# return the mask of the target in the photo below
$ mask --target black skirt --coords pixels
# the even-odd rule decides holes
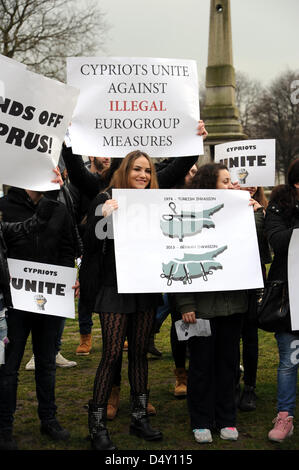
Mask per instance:
[[[107,312],[125,314],[153,311],[151,310],[156,310],[159,305],[163,305],[162,295],[153,293],[127,294],[118,294],[116,286],[111,285],[103,285],[100,290],[96,298],[94,311],[97,313],[109,313]]]

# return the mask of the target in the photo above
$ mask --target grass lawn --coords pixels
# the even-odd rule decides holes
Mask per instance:
[[[205,445],[196,444],[190,429],[186,400],[175,399],[173,395],[174,381],[174,366],[171,353],[169,334],[170,328],[170,317],[168,317],[156,338],[156,345],[163,354],[160,360],[149,356],[149,374],[150,400],[157,409],[157,415],[151,418],[152,425],[162,430],[164,435],[163,441],[148,443],[128,433],[130,419],[129,412],[129,387],[127,375],[127,352],[123,353],[122,385],[120,410],[116,419],[107,424],[112,438],[119,450],[175,450],[179,451],[186,450],[194,451],[211,450],[299,450],[299,430],[295,424],[294,435],[282,444],[271,443],[267,438],[267,434],[272,425],[272,420],[276,413],[276,371],[278,356],[273,333],[259,332],[259,363],[257,383],[257,409],[253,412],[239,412],[237,425],[239,432],[239,439],[235,442],[222,441],[216,433],[213,437],[213,443]],[[58,407],[58,419],[71,433],[71,439],[66,443],[55,443],[39,433],[35,387],[34,372],[25,370],[25,365],[31,356],[31,340],[29,339],[20,369],[17,407],[14,432],[20,450],[89,450],[86,404],[91,397],[95,372],[101,355],[101,331],[98,317],[95,313],[93,317],[94,324],[92,353],[84,358],[76,356],[75,351],[78,344],[78,320],[67,320],[64,332],[62,352],[66,358],[77,361],[77,367],[69,369],[57,368],[56,399]]]

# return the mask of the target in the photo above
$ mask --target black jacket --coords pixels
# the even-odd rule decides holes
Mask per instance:
[[[54,201],[50,201],[54,206],[51,216],[42,232],[36,232],[31,233],[26,237],[21,237],[11,242],[8,246],[7,256],[11,258],[65,266],[74,267],[75,245],[71,221],[70,217],[64,204]],[[33,216],[38,210],[40,203],[35,206],[25,190],[17,188],[11,188],[8,192],[7,196],[0,198],[0,209],[4,221],[11,222],[21,222]]]
[[[53,203],[50,201],[46,201],[44,197],[33,217],[22,222],[11,223],[7,222],[2,222],[2,215],[1,213],[0,230],[0,288],[4,297],[4,302],[6,307],[12,307],[12,302],[10,288],[10,279],[9,270],[7,262],[8,248],[23,241],[23,243],[30,239],[33,233],[41,233],[45,228],[53,210]]]
[[[62,151],[62,154],[67,170],[70,181],[82,192],[88,196],[92,200],[99,192],[104,190],[108,186],[112,175],[119,165],[122,159],[113,159],[108,178],[104,181],[97,173],[92,173],[87,169],[81,156],[79,155],[73,155],[71,147],[67,148],[64,144]],[[170,158],[155,165],[156,169],[159,188],[164,189],[173,188],[198,160],[198,156],[189,156],[187,157],[182,157]]]
[[[95,232],[97,224],[103,217],[99,216],[95,216],[95,209],[100,204],[104,204],[108,197],[108,193],[99,193],[98,188],[88,213],[88,219],[86,231],[83,238],[84,252],[80,269],[79,277],[80,283],[80,298],[88,308],[93,309],[96,294],[97,294],[101,284],[108,284],[112,283],[116,276],[115,272],[114,247],[114,240],[100,240],[96,237]],[[179,157],[171,159],[169,163],[162,162],[161,169],[157,171],[158,179],[160,188],[169,188],[173,187],[183,174],[188,172],[195,162],[198,157]],[[104,272],[108,272],[103,264],[103,258],[102,253],[105,249],[109,250],[108,259],[105,257],[107,265],[111,260],[111,270],[105,280],[102,277]],[[74,158],[82,162],[81,171],[83,171],[83,166],[90,176],[94,175],[89,172],[84,166],[82,158],[78,156],[70,157],[71,151],[65,161],[67,167],[68,158]],[[108,223],[111,223],[111,218],[108,217]],[[111,198],[111,192],[109,189],[110,195]]]
[[[299,228],[299,200],[296,204],[291,217],[286,217],[284,209],[276,201],[275,203],[270,201],[270,202],[267,208],[265,222],[265,228],[269,243],[272,248],[274,253],[274,257],[268,276],[268,280],[288,280],[287,270],[288,272],[288,250],[291,237],[294,228]]]
[[[10,279],[9,270],[7,262],[7,246],[11,243],[20,238],[26,238],[28,233],[31,229],[31,221],[27,221],[22,224],[20,223],[12,223],[0,222],[0,288],[3,294],[4,299],[4,303],[6,307],[12,307],[12,302],[10,288]]]
[[[109,254],[109,260],[112,268],[109,272],[109,277],[116,275],[115,270],[115,261],[113,256],[111,256],[111,244],[113,244],[114,240],[109,240],[99,239],[96,235],[96,225],[104,217],[95,215],[95,209],[100,204],[104,204],[107,199],[111,196],[111,192],[109,193],[99,193],[92,203],[89,210],[88,215],[85,233],[84,232],[83,243],[85,248],[80,267],[79,275],[80,287],[80,299],[89,310],[93,311],[96,296],[100,288],[104,283],[103,274],[104,276],[104,254],[108,244]],[[106,219],[108,224],[112,224],[112,218],[111,216]]]

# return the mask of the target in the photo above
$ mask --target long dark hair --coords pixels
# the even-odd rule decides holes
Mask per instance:
[[[258,202],[266,209],[268,205],[268,201],[264,191],[263,187],[257,187],[257,189],[254,195],[252,196],[254,200],[255,200]]]
[[[270,202],[278,204],[283,210],[284,214],[287,218],[292,216],[296,203],[298,198],[297,193],[295,186],[296,183],[299,183],[299,158],[291,163],[289,167],[288,172],[287,179],[288,183],[284,185],[279,185],[274,188],[270,196]]]
[[[227,166],[220,163],[208,163],[199,167],[197,172],[194,176],[190,182],[186,187],[190,189],[214,189],[216,188],[219,172],[221,170],[228,170]]]

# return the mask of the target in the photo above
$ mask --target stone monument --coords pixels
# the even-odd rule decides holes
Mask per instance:
[[[210,0],[210,19],[208,59],[208,65],[206,71],[206,93],[205,102],[201,113],[201,117],[204,121],[209,134],[205,142],[205,160],[213,160],[214,152],[214,145],[225,142],[230,141],[246,139],[248,137],[244,133],[239,118],[239,113],[235,101],[235,71],[233,65],[232,40],[231,21],[230,0]]]

